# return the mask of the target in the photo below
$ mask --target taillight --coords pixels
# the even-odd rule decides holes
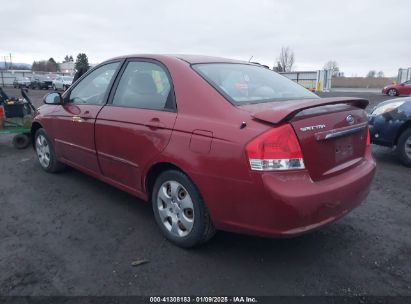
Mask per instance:
[[[264,133],[251,141],[246,147],[246,151],[249,161],[252,170],[266,171],[279,170],[285,170],[304,169],[303,155],[297,138],[290,124],[284,124],[284,125],[274,128],[269,131]]]

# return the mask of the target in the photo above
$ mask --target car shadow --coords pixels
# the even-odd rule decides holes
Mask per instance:
[[[101,208],[112,215],[128,213],[125,225],[132,225],[138,230],[145,235],[144,239],[139,239],[140,246],[145,247],[148,251],[152,250],[164,252],[179,253],[183,255],[184,259],[216,263],[228,261],[242,268],[245,260],[255,264],[268,263],[273,265],[286,263],[296,265],[306,265],[314,260],[320,260],[322,255],[340,254],[350,248],[355,248],[364,239],[359,236],[360,230],[353,228],[353,222],[350,215],[321,229],[293,238],[267,238],[220,231],[207,243],[189,250],[178,248],[163,237],[155,222],[150,204],[105,183],[97,180],[69,167],[62,176],[65,180],[70,179],[86,186],[92,197],[97,194],[106,198],[103,202],[99,201],[94,204],[95,212],[102,212]],[[116,230],[119,227],[111,227]]]

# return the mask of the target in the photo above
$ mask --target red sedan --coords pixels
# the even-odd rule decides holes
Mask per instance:
[[[137,55],[115,58],[100,64],[84,75],[62,94],[53,91],[45,97],[43,106],[38,109],[32,129],[35,148],[41,167],[48,172],[56,172],[68,165],[152,203],[155,220],[166,237],[179,246],[190,247],[207,241],[217,229],[271,237],[295,236],[316,229],[340,218],[360,204],[368,194],[375,169],[375,162],[371,153],[365,108],[369,101],[355,98],[321,98],[288,79],[261,66],[245,62],[202,56]]]
[[[395,84],[387,86],[384,87],[382,91],[383,94],[387,94],[389,96],[409,95],[411,95],[411,80],[398,84]]]

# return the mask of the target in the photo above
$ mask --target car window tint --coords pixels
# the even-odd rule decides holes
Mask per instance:
[[[117,89],[113,98],[113,105],[128,107],[132,107],[150,109],[164,109],[168,98],[171,98],[171,86],[167,75],[163,68],[159,65],[151,62],[143,62],[133,61],[128,63],[126,68],[119,82]]]
[[[236,105],[241,105],[251,103],[258,103],[270,101],[277,101],[294,99],[297,100],[311,98],[320,98],[300,85],[283,76],[261,66],[245,64],[217,63],[208,63],[206,64],[196,64],[192,65],[193,69],[197,72],[216,89],[224,95],[229,100]]]
[[[102,104],[109,85],[120,63],[121,62],[115,62],[104,65],[98,68],[93,71],[83,79],[80,82],[70,93],[69,102],[80,104]]]

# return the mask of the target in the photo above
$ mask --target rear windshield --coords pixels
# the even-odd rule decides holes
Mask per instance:
[[[205,64],[195,64],[191,66],[208,82],[231,102],[236,105],[241,105],[245,104],[296,99],[310,99],[319,97],[298,84],[264,67],[246,64],[218,63],[209,63]]]

